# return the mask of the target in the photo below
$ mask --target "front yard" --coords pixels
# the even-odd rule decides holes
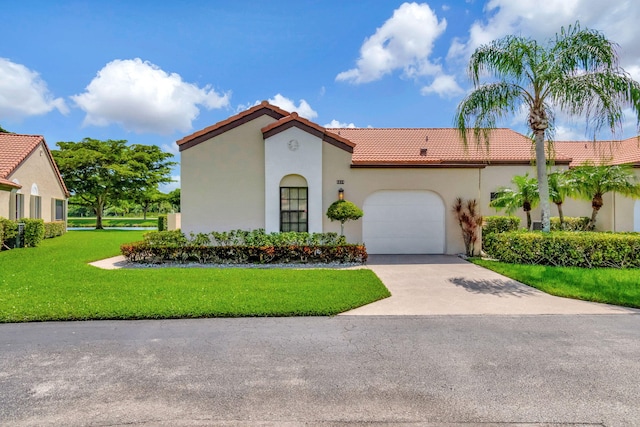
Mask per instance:
[[[389,292],[373,272],[367,269],[355,270],[320,269],[316,270],[215,268],[172,268],[101,270],[86,263],[120,254],[119,244],[141,240],[143,231],[98,230],[94,231],[72,231],[61,237],[46,240],[37,248],[17,249],[0,252],[0,322],[12,322],[62,320],[174,318],[260,316],[319,316],[334,315],[389,296]]]
[[[474,263],[550,294],[558,296],[630,307],[640,308],[640,269],[599,268],[555,267],[549,266],[513,264],[486,260],[476,259]]]

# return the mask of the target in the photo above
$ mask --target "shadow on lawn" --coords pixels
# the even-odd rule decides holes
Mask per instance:
[[[533,295],[539,292],[534,289],[511,280],[493,279],[494,280],[482,279],[469,279],[461,277],[455,277],[448,280],[455,285],[463,288],[470,292],[478,294],[488,294],[498,296],[514,296],[519,297]]]

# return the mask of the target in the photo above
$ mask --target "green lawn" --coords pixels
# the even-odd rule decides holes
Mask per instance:
[[[86,264],[94,261],[119,254],[119,244],[142,239],[142,231],[99,230],[95,231],[72,231],[61,237],[45,240],[38,248],[16,249],[0,253],[0,322],[103,319],[182,318],[209,317],[333,315],[390,296],[388,291],[371,270],[331,270],[254,269],[174,268],[104,270]]]
[[[587,269],[571,267],[552,267],[548,266],[512,264],[476,259],[472,261],[476,264],[553,295],[630,307],[640,308],[640,269],[619,269],[607,268]]]
[[[103,223],[103,227],[157,227],[158,222],[158,218],[147,218],[146,220],[142,218],[114,217],[103,217],[102,221]],[[78,227],[95,228],[96,224],[96,217],[70,217],[67,219],[68,227]]]

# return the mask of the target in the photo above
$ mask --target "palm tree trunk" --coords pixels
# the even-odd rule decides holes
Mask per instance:
[[[544,137],[544,130],[535,130],[535,140],[536,164],[541,212],[542,232],[550,232],[550,212],[549,191],[548,178],[546,166],[545,144]]]
[[[530,231],[531,231],[532,222],[531,218],[531,214],[530,211],[526,211],[527,223],[527,230]]]
[[[562,202],[558,203],[556,203],[558,211],[560,224],[560,229],[563,230],[564,230],[564,218],[562,206]]]
[[[599,211],[603,204],[602,195],[597,194],[593,197],[592,202],[592,215],[589,223],[587,227],[588,230],[595,230],[595,227],[596,217]]]

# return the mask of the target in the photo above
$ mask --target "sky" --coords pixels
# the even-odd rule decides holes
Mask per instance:
[[[180,158],[175,141],[265,100],[327,127],[452,127],[456,107],[471,88],[465,69],[473,49],[510,33],[546,42],[564,27],[577,23],[600,31],[617,44],[622,67],[635,79],[640,80],[640,3],[636,0],[488,0],[457,0],[418,2],[379,0],[277,0],[208,0],[122,0],[2,0],[3,23],[0,27],[0,126],[14,133],[43,135],[52,150],[58,141],[79,141],[84,138],[126,140],[131,143],[154,144]],[[580,140],[592,138],[586,131],[584,119],[557,115],[556,140]],[[526,113],[497,124],[526,134]],[[629,114],[615,139],[637,135],[636,119]],[[172,172],[175,182],[162,188],[163,192],[179,187],[179,164]],[[610,131],[598,137],[611,140]]]

